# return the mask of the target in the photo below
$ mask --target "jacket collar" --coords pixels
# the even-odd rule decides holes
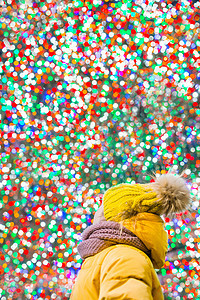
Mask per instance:
[[[150,213],[140,213],[135,216],[131,218],[124,221],[122,225],[134,233],[145,245],[151,252],[151,258],[154,268],[157,269],[161,268],[165,262],[165,257],[167,252],[168,246],[168,237],[167,233],[164,228],[164,223],[161,217],[158,215]]]

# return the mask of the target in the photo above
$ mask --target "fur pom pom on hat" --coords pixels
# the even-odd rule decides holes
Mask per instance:
[[[181,176],[170,173],[167,173],[162,175],[155,179],[155,182],[147,184],[120,184],[116,186],[112,187],[105,192],[103,199],[104,215],[106,220],[115,221],[120,221],[131,217],[135,215],[140,212],[146,212],[158,214],[171,215],[171,214],[183,211],[186,209],[190,201],[190,192],[187,187],[185,180]]]
[[[159,176],[161,177],[156,178],[155,182],[151,184],[152,189],[155,191],[159,200],[158,203],[160,203],[161,207],[161,213],[167,215],[176,213],[181,212],[185,210],[189,204],[191,199],[190,196],[190,192],[186,185],[185,181],[182,177],[178,175],[173,175],[172,173],[168,173],[166,174]]]

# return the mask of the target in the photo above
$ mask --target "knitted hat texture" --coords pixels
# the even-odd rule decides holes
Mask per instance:
[[[123,213],[127,211],[144,212],[148,212],[158,214],[163,214],[167,215],[171,214],[185,210],[188,205],[190,201],[190,193],[183,178],[176,174],[168,173],[160,176],[161,177],[156,178],[154,183],[144,184],[128,184],[126,183],[117,185],[107,190],[104,195],[103,199],[104,215],[106,220],[115,221],[120,221]]]

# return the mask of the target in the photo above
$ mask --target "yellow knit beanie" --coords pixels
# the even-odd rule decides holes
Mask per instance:
[[[115,221],[120,221],[124,218],[127,218],[140,212],[146,212],[158,214],[171,214],[185,210],[190,201],[190,193],[186,185],[185,180],[181,176],[170,173],[162,175],[156,179],[154,183],[146,184],[128,184],[126,183],[117,185],[107,190],[104,195],[103,199],[104,215],[106,220]]]

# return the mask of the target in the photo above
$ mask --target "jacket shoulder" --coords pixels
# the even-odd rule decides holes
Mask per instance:
[[[105,258],[111,262],[112,261],[116,261],[116,260],[134,262],[135,265],[145,265],[148,267],[153,268],[153,265],[149,257],[142,251],[132,246],[120,244],[110,247],[109,246],[109,251],[106,252]]]
[[[152,264],[150,260],[147,255],[138,249],[131,246],[123,245],[117,245],[110,248],[103,260],[101,270],[101,274],[105,274],[111,272],[114,277],[120,277],[121,279],[129,277],[133,277],[146,281],[150,284],[152,281],[152,271],[155,272]]]
[[[152,295],[154,300],[160,300],[164,299],[163,296],[159,280],[157,274],[149,257],[142,251],[138,249],[131,246],[125,245],[119,245],[110,247],[109,251],[104,258],[101,268],[101,281],[104,280],[104,276],[110,273],[112,278],[118,279],[122,281],[127,278],[134,278],[144,283],[149,286],[152,291]]]

